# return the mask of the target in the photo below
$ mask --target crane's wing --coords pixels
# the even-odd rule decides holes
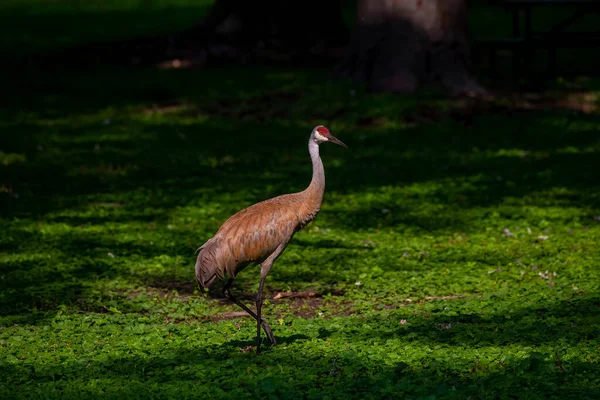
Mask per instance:
[[[213,238],[209,239],[200,249],[196,266],[196,277],[204,287],[208,286],[217,276],[222,277],[227,274],[233,277],[240,269],[253,262],[260,263],[275,251],[280,244],[289,242],[300,223],[299,208],[293,195],[284,195],[258,203],[240,211],[232,216],[222,225]]]

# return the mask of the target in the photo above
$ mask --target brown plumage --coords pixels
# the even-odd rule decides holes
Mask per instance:
[[[343,142],[331,135],[328,129],[320,124],[312,130],[309,140],[309,150],[313,166],[313,175],[310,185],[303,191],[279,196],[260,202],[238,212],[229,218],[219,229],[216,234],[200,247],[195,268],[197,281],[203,288],[207,288],[218,278],[229,278],[223,290],[224,295],[237,304],[257,320],[257,352],[260,352],[260,333],[261,325],[272,344],[277,344],[269,326],[261,317],[262,295],[265,279],[275,261],[285,249],[295,233],[312,221],[319,212],[325,188],[325,178],[323,166],[319,154],[319,144],[326,142],[331,142],[347,148]],[[256,314],[232,295],[229,288],[237,274],[250,264],[259,264],[261,268],[261,278],[256,301]]]

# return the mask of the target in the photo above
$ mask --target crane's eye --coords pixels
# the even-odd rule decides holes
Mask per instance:
[[[329,141],[329,137],[328,139],[329,134],[325,135],[320,134],[318,130],[316,133],[315,131],[315,135],[314,135],[317,140],[318,141],[322,142]]]

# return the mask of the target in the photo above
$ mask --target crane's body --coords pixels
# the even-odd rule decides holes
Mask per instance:
[[[302,207],[303,193],[294,193],[280,196],[258,203],[240,211],[228,219],[217,232],[214,237],[208,240],[200,249],[197,277],[203,287],[208,287],[217,278],[223,278],[227,275],[233,277],[249,264],[254,263],[260,264],[280,246],[288,243],[296,232],[312,221],[319,211],[320,204]]]
[[[310,184],[304,191],[278,196],[255,204],[238,212],[225,221],[213,237],[200,246],[195,268],[197,282],[204,288],[208,287],[218,278],[229,278],[223,291],[226,296],[241,307],[257,320],[257,351],[260,351],[260,327],[262,326],[272,344],[276,343],[268,325],[261,317],[262,293],[265,279],[273,263],[285,249],[295,233],[314,220],[320,209],[325,188],[325,178],[323,165],[319,155],[319,144],[329,141],[347,148],[344,143],[330,134],[327,128],[318,125],[313,130],[309,139],[309,150],[313,167],[313,175]],[[250,264],[259,264],[261,268],[261,279],[256,301],[257,312],[255,313],[231,295],[230,287],[237,274]]]

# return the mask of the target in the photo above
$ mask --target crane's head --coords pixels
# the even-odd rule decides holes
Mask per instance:
[[[318,145],[324,142],[329,142],[348,148],[343,142],[332,135],[326,127],[322,125],[318,125],[313,129],[311,137],[313,138]]]

